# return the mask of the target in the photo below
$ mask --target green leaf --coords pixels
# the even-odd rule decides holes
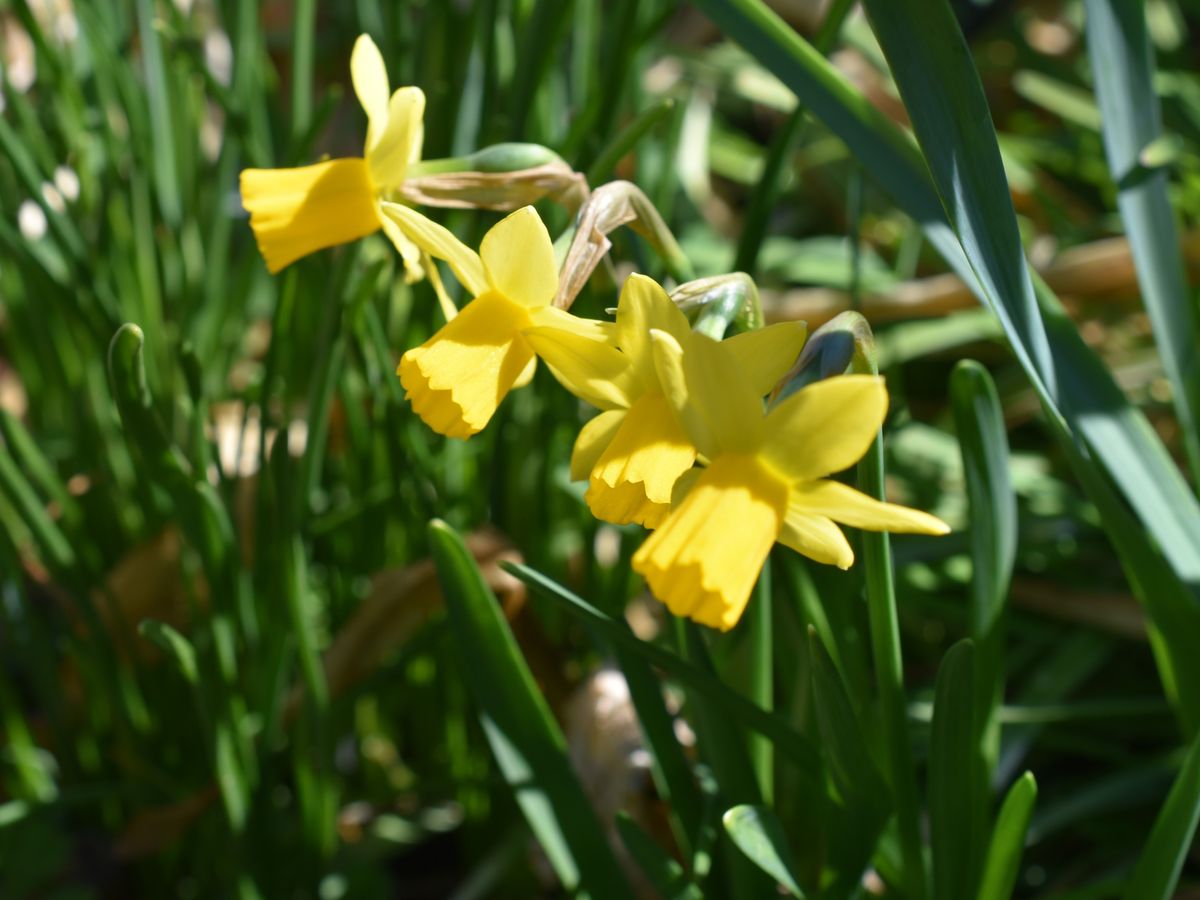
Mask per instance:
[[[674,111],[675,103],[674,98],[663,98],[640,113],[605,145],[587,171],[586,175],[589,185],[597,185],[609,177],[616,166],[635,146],[640,139],[661,121],[667,118]]]
[[[625,847],[656,890],[666,900],[703,900],[703,895],[698,886],[690,880],[682,866],[662,849],[625,811],[619,811],[616,817],[617,830]]]
[[[1200,736],[1193,742],[1156,821],[1123,895],[1126,900],[1170,900],[1190,849],[1200,820]]]
[[[182,214],[174,127],[171,115],[170,80],[167,76],[153,0],[137,0],[136,4],[141,54],[145,69],[144,80],[148,101],[154,150],[152,154],[156,192],[163,217],[169,225],[177,226]]]
[[[996,712],[1003,697],[1004,678],[1005,612],[1017,545],[1017,503],[1009,474],[1009,451],[1002,411],[995,387],[987,370],[974,361],[962,361],[954,370],[951,382],[951,397],[963,462],[969,505],[969,533],[972,563],[970,632],[976,647],[976,718],[979,731],[977,738],[987,764],[980,774],[986,788],[998,753],[999,733]]]
[[[886,815],[887,788],[867,749],[866,739],[840,675],[815,630],[810,625],[809,638],[812,665],[811,676],[817,722],[833,782],[843,800],[849,804],[862,804]]]
[[[567,756],[565,740],[536,684],[494,597],[459,535],[443,522],[434,519],[428,529],[431,551],[444,592],[447,610],[459,657],[470,662],[460,670],[479,709],[480,721],[499,768],[513,790],[520,807],[565,889],[580,897],[617,897],[631,894]]]
[[[871,757],[862,726],[838,670],[814,628],[809,625],[809,637],[812,690],[817,722],[832,780],[843,802],[844,810],[832,810],[839,815],[828,817],[827,831],[841,839],[831,839],[829,866],[836,871],[839,881],[825,885],[828,891],[844,890],[849,894],[876,852],[881,832],[892,811],[888,787]]]
[[[979,793],[977,750],[973,714],[974,646],[968,638],[952,646],[945,656],[939,669],[936,685],[929,760],[929,809],[933,870],[933,900],[955,900],[973,895],[984,835],[979,833],[977,809],[984,799]]]
[[[190,641],[171,626],[158,620],[147,619],[138,624],[139,634],[159,647],[172,661],[187,683],[194,687],[199,686],[199,676],[195,652]]]
[[[978,900],[1010,900],[1019,870],[1019,865],[1037,793],[1037,784],[1031,772],[1025,772],[1011,787],[999,811],[984,866]]]
[[[926,874],[919,830],[919,806],[909,737],[901,641],[895,592],[895,575],[889,534],[885,532],[864,531],[862,540],[871,646],[880,697],[886,766],[898,825],[904,887],[911,896],[924,897],[926,892]],[[847,334],[852,335],[854,351],[847,362],[851,371],[866,374],[878,374],[877,359],[869,326],[858,313],[843,313],[822,327],[822,332],[829,328],[828,339]],[[857,468],[860,489],[869,496],[886,501],[883,437],[880,431]]]
[[[503,563],[503,567],[525,583],[541,596],[554,601],[595,630],[605,640],[639,654],[654,666],[661,669],[684,685],[707,697],[720,707],[723,713],[738,720],[747,727],[769,737],[795,767],[797,774],[808,789],[823,793],[820,756],[809,740],[793,729],[781,714],[766,712],[727,686],[714,675],[662,648],[638,639],[624,622],[617,621],[540,573],[524,565]]]
[[[802,898],[804,894],[798,885],[794,865],[782,825],[771,809],[765,806],[739,805],[726,811],[722,819],[726,832],[734,843],[750,860],[787,890],[791,896]]]
[[[1172,386],[1172,397],[1193,479],[1200,481],[1200,363],[1194,350],[1200,340],[1195,308],[1187,285],[1177,230],[1167,190],[1167,172],[1148,169],[1142,156],[1163,138],[1160,105],[1153,85],[1154,61],[1143,3],[1129,0],[1085,0],[1088,47],[1102,117],[1103,133],[1109,168],[1118,187],[1118,204],[1136,267],[1141,294],[1151,320],[1164,371]]]
[[[703,808],[703,801],[691,768],[676,735],[673,721],[664,703],[661,685],[646,661],[627,648],[618,646],[615,650],[616,660],[626,680],[642,734],[651,757],[651,769],[657,791],[667,809],[676,839],[684,856],[690,856],[697,842],[699,824]]]

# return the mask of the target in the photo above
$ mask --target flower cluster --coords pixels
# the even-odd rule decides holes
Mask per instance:
[[[351,64],[355,90],[369,118],[365,156],[285,170],[248,170],[242,174],[243,199],[267,266],[273,273],[305,254],[383,229],[403,258],[410,279],[432,270],[431,258],[445,261],[472,299],[426,342],[403,353],[397,371],[413,409],[432,430],[452,438],[469,438],[486,426],[509,391],[529,383],[539,358],[566,389],[600,411],[578,434],[570,462],[572,478],[588,481],[584,500],[596,518],[616,524],[639,524],[653,531],[633,557],[633,567],[673,613],[725,631],[737,624],[770,548],[777,541],[816,561],[848,569],[855,556],[838,523],[864,529],[941,534],[949,529],[932,515],[874,499],[828,476],[856,464],[878,434],[887,409],[887,390],[878,375],[839,375],[815,382],[766,407],[765,399],[795,364],[807,339],[804,323],[782,323],[717,340],[697,331],[662,286],[642,275],[630,275],[621,290],[614,322],[583,319],[565,310],[559,270],[550,234],[532,205],[521,206],[488,231],[477,253],[412,207],[402,187],[421,151],[423,96],[418,88],[401,88],[390,96],[382,57],[365,35],[357,42]],[[529,181],[513,171],[513,183]]]

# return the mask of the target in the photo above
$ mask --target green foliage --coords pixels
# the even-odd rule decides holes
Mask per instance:
[[[392,3],[77,2],[68,20],[47,5],[11,0],[0,4],[0,889],[2,897],[548,896],[721,898],[894,896],[907,898],[1172,897],[1200,884],[1195,836],[1200,807],[1200,379],[1196,372],[1195,232],[1200,208],[1200,106],[1194,10],[1176,0],[1007,5],[918,0],[835,1],[819,22],[785,21],[759,0],[518,2]],[[424,171],[502,171],[509,154],[536,152],[601,182],[627,178],[644,192],[682,246],[612,233],[613,251],[576,303],[592,317],[617,304],[612,275],[632,266],[665,282],[744,269],[688,312],[706,334],[808,316],[811,332],[840,309],[860,310],[811,339],[812,364],[788,385],[853,369],[887,376],[891,416],[851,480],[868,494],[932,511],[954,526],[947,538],[852,534],[859,562],[845,574],[776,548],[739,627],[723,635],[672,619],[629,572],[641,530],[596,523],[567,472],[572,443],[587,415],[543,370],[469,443],[437,437],[414,416],[395,373],[399,353],[424,341],[443,321],[429,283],[407,284],[394,249],[378,234],[267,274],[238,197],[238,172],[360,154],[365,125],[349,80],[349,47],[365,31],[381,46],[394,85],[417,84],[426,92]],[[474,246],[494,212],[425,210]],[[1121,277],[1101,241],[1121,233],[1137,279]],[[538,204],[559,245],[575,228],[560,206]]]

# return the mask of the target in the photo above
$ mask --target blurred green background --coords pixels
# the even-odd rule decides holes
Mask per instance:
[[[380,46],[393,81],[426,91],[425,158],[459,155],[500,140],[544,143],[597,185],[618,176],[638,183],[665,218],[700,275],[746,270],[757,279],[768,321],[801,317],[814,328],[841,309],[860,309],[872,324],[893,401],[886,441],[889,498],[941,515],[956,535],[893,540],[912,749],[924,784],[936,670],[947,648],[970,631],[972,560],[966,487],[948,387],[956,361],[982,360],[998,386],[1019,525],[1008,610],[1002,738],[992,780],[999,794],[1026,768],[1040,787],[1015,896],[1118,897],[1180,765],[1180,736],[1130,583],[1000,328],[846,146],[771,72],[772,55],[745,51],[695,8],[658,0],[289,3],[0,1],[0,883],[1,897],[522,897],[563,895],[490,751],[463,669],[476,665],[446,619],[425,528],[437,516],[466,535],[636,891],[673,882],[626,848],[639,847],[661,867],[678,854],[680,799],[663,798],[619,669],[635,669],[601,634],[497,567],[520,559],[657,644],[680,651],[679,636],[627,566],[642,533],[593,521],[566,470],[572,440],[588,414],[541,370],[532,388],[512,394],[486,432],[465,443],[435,436],[409,410],[394,371],[398,356],[441,324],[429,284],[404,285],[393,248],[380,236],[306,258],[273,278],[263,265],[237,194],[238,171],[360,154],[366,124],[349,84],[349,48],[364,31]],[[986,92],[1026,254],[1180,465],[1188,452],[1120,221],[1086,49],[1082,2],[954,3]],[[862,572],[822,569],[778,548],[763,596],[773,602],[775,715],[824,750],[806,628],[832,636],[849,703],[870,724],[872,672]],[[1185,0],[1147,0],[1145,10],[1166,137],[1146,149],[1165,180],[1189,274],[1200,260],[1200,9]],[[764,896],[720,831],[719,812],[741,798],[704,741],[703,704],[668,676],[666,705],[685,760],[701,774],[712,872],[687,868],[678,896]],[[772,3],[888,120],[909,122],[870,26],[848,3]],[[774,802],[807,891],[818,891],[857,830],[824,814],[796,767],[777,763]],[[703,655],[734,689],[747,688],[753,647],[745,629],[708,642]],[[897,838],[890,827],[863,825],[866,896],[893,884]],[[615,271],[667,272],[638,238],[616,234]],[[426,210],[474,246],[497,214]],[[597,317],[617,298],[609,273],[600,273],[577,308]],[[1200,885],[1200,860],[1185,847],[1181,893]],[[569,224],[560,208],[541,209],[555,237]],[[611,830],[619,807],[638,825]]]

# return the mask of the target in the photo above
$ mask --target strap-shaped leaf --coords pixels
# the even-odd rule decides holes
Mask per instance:
[[[1171,382],[1174,407],[1180,424],[1185,451],[1194,477],[1200,479],[1200,364],[1194,349],[1200,339],[1195,310],[1187,287],[1177,231],[1167,192],[1167,172],[1148,168],[1142,153],[1163,136],[1158,97],[1153,86],[1154,62],[1143,3],[1130,0],[1087,0],[1087,36],[1109,169],[1118,187],[1118,204],[1136,266],[1138,281],[1167,379]]]
[[[1031,772],[1025,772],[1011,787],[999,811],[984,866],[978,900],[1010,900],[1017,877],[1019,865],[1037,793],[1037,784]]]
[[[445,523],[435,520],[428,528],[431,551],[445,595],[448,616],[460,657],[468,663],[460,670],[479,709],[481,724],[500,770],[512,788],[521,809],[565,889],[574,896],[603,898],[632,895],[569,760],[562,734],[537,686],[495,599],[459,535]]]
[[[794,865],[782,825],[771,809],[763,806],[741,805],[730,808],[723,816],[724,827],[734,844],[756,865],[786,889],[792,897],[801,898],[805,896],[797,883]]]
[[[1125,900],[1168,900],[1172,897],[1183,866],[1200,822],[1200,736],[1194,740],[1153,828],[1124,893]]]

